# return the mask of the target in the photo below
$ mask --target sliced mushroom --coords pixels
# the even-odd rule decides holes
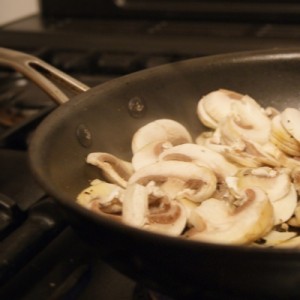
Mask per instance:
[[[124,194],[123,201],[122,219],[124,223],[137,227],[143,227],[147,219],[148,209],[148,192],[146,187],[138,184],[132,184],[128,185]]]
[[[98,152],[94,153],[90,153],[87,157],[86,162],[95,166],[101,169],[105,178],[110,182],[118,184],[122,187],[126,187],[128,178],[132,175],[133,169],[131,163],[120,159],[115,156],[108,153]]]
[[[292,218],[289,219],[288,224],[291,226],[296,227],[300,227],[300,202],[297,202],[297,205],[295,209],[294,214],[292,217]]]
[[[300,112],[298,109],[292,108],[286,108],[281,114],[281,122],[283,126],[287,131],[294,139],[300,143]]]
[[[281,115],[277,115],[272,119],[271,124],[272,125],[271,130],[270,141],[286,154],[293,156],[300,156],[300,143],[283,127],[282,122],[282,117]]]
[[[223,154],[227,159],[236,163],[244,167],[248,167],[255,168],[263,166],[267,166],[278,167],[284,166],[286,163],[286,155],[281,151],[272,143],[268,142],[262,145],[251,141],[244,141],[244,149],[237,149],[232,147],[225,149]]]
[[[276,245],[277,248],[289,248],[287,249],[295,248],[299,249],[300,247],[300,236],[295,236],[297,237],[294,237],[283,242]]]
[[[249,188],[253,186],[259,187],[266,192],[271,202],[277,201],[288,194],[290,190],[291,186],[291,181],[289,175],[285,169],[276,169],[268,167],[261,167],[259,168],[249,168],[241,169],[237,174],[237,185],[240,190],[242,189]]]
[[[255,246],[264,247],[276,247],[276,246],[289,240],[292,238],[294,238],[297,234],[296,232],[286,231],[281,231],[273,230],[270,232],[254,244]]]
[[[180,198],[184,197],[196,202],[200,202],[211,196],[215,192],[217,179],[213,171],[205,167],[199,166],[190,162],[174,161],[159,161],[159,162],[146,166],[133,174],[128,181],[129,184],[136,183],[147,185],[150,181],[154,181],[165,193],[171,197]]]
[[[265,236],[269,232],[273,226],[273,208],[266,194],[259,188],[245,189],[245,200],[243,205],[234,209],[225,201],[212,198],[201,203],[195,211],[202,219],[206,225],[204,230],[199,232],[195,231],[187,232],[187,237],[191,239],[212,243],[235,244],[248,244],[253,242],[261,237]]]
[[[292,217],[295,211],[297,204],[297,194],[295,189],[293,185],[292,184],[289,193],[283,197],[273,202],[272,203],[274,211],[274,224],[277,225],[287,221]]]
[[[169,160],[194,162],[195,163],[209,168],[213,170],[218,178],[224,178],[228,176],[232,176],[238,171],[238,167],[225,159],[223,155],[204,146],[190,143],[185,143],[187,144],[178,145],[164,151],[158,158],[165,161]]]
[[[120,215],[122,211],[122,199],[124,191],[122,188],[117,185],[109,183],[97,179],[92,181],[90,186],[83,190],[77,197],[76,201],[81,205],[91,210],[101,214]]]
[[[184,229],[185,229],[187,220],[185,208],[177,201],[171,201],[165,204],[166,208],[154,212],[150,210],[148,218],[148,222],[144,228],[151,231],[158,232],[164,234],[175,236],[181,235]]]
[[[259,187],[267,194],[273,206],[274,212],[274,224],[276,225],[282,223],[286,221],[292,216],[297,204],[297,195],[294,187],[291,182],[290,176],[285,169],[275,169],[267,167],[260,167],[262,168],[250,169],[245,169],[240,171],[237,175],[237,188],[242,189],[249,188],[254,186]]]
[[[157,162],[160,154],[167,149],[171,148],[172,146],[173,145],[169,142],[163,141],[153,141],[145,146],[134,154],[132,158],[132,165],[135,171],[140,169],[143,167],[153,163]]]
[[[148,193],[148,188],[137,183],[133,183],[128,186],[125,193],[123,201],[123,221],[129,225],[164,234],[176,236],[181,234],[185,227],[187,219],[184,207],[176,201],[172,201],[166,196],[158,196],[154,194]]]
[[[174,145],[190,142],[192,141],[192,137],[186,128],[181,124],[173,120],[167,119],[160,119],[149,123],[137,130],[133,137],[132,142],[132,150],[133,154],[134,154],[148,144],[157,141],[167,141]]]
[[[231,108],[232,102],[239,101],[242,99],[243,95],[235,92],[223,89],[219,89],[208,94],[204,96],[199,100],[197,108],[197,113],[199,118],[203,124],[210,128],[216,129],[221,122],[225,120],[225,119],[231,112]]]
[[[266,144],[269,140],[271,129],[271,121],[266,115],[264,111],[256,102],[247,100],[249,98],[245,96],[242,100],[238,102],[232,103],[231,108],[231,113],[219,126],[221,135],[224,142],[228,145],[235,145],[241,139],[245,141],[252,141],[261,144]]]

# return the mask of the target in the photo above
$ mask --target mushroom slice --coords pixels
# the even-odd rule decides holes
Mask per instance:
[[[206,226],[204,230],[199,232],[195,231],[187,232],[187,237],[196,240],[213,243],[232,244],[249,244],[266,235],[271,229],[273,225],[273,208],[266,194],[260,189],[255,187],[250,189],[245,189],[244,194],[245,198],[242,205],[233,209],[227,202],[213,198],[207,200],[201,203],[195,211],[202,219]]]
[[[131,163],[120,159],[113,155],[108,153],[99,152],[91,153],[87,156],[86,162],[95,166],[101,169],[105,178],[109,181],[117,184],[124,188],[126,187],[128,178],[132,175],[133,169]]]
[[[132,158],[132,165],[135,171],[138,170],[147,165],[157,162],[160,154],[167,149],[172,147],[172,145],[170,142],[162,141],[153,141],[145,146],[134,154]]]
[[[294,186],[299,196],[300,194],[300,167],[299,165],[295,166],[295,164],[293,168],[291,171],[291,179]]]
[[[150,208],[149,213],[147,220],[147,224],[143,227],[148,230],[168,235],[177,236],[181,234],[185,228],[187,223],[187,218],[186,211],[182,204],[176,201],[171,201],[167,198],[161,198],[158,206],[156,205],[150,204]],[[161,203],[165,203],[162,206]]]
[[[294,215],[288,220],[288,224],[291,226],[296,227],[300,227],[300,202],[298,202],[294,212]]]
[[[190,162],[176,161],[159,161],[159,162],[146,166],[135,172],[130,178],[128,184],[137,183],[145,185],[152,181],[159,185],[162,190],[171,197],[180,198],[182,197],[187,198],[195,202],[200,202],[210,197],[215,192],[217,179],[213,171],[205,167],[199,166]]]
[[[239,164],[240,165],[246,167],[250,167],[255,168],[267,165],[267,166],[278,167],[283,166],[286,162],[286,155],[281,151],[272,143],[268,142],[262,145],[254,142],[248,141],[244,141],[245,148],[241,150],[233,148],[224,150],[224,156],[229,160]]]
[[[292,217],[294,213],[297,206],[297,193],[293,185],[292,184],[289,193],[285,196],[273,202],[272,203],[274,211],[274,224],[277,225],[287,221]]]
[[[300,236],[295,236],[297,237],[294,237],[283,242],[276,245],[277,248],[295,248],[299,249],[300,247]]]
[[[231,148],[225,150],[223,154],[226,159],[231,162],[241,166],[242,167],[256,168],[262,166],[262,162],[257,159],[258,158],[251,154],[250,154],[245,151],[242,151],[233,147],[229,147]]]
[[[274,169],[267,167],[260,167],[262,168],[250,169],[245,169],[240,171],[237,175],[237,187],[240,189],[249,188],[254,186],[259,187],[267,194],[273,206],[274,212],[274,224],[276,225],[282,223],[286,221],[292,216],[297,204],[297,194],[295,189],[291,182],[290,176],[285,169]]]
[[[292,108],[286,108],[281,114],[281,122],[283,126],[292,137],[293,135],[293,138],[299,142],[300,142],[300,112],[298,109]]]
[[[117,185],[109,183],[96,179],[91,182],[90,186],[83,190],[77,197],[76,202],[81,205],[91,210],[101,214],[105,214],[120,215],[122,210],[122,199],[124,191],[122,188]]]
[[[275,202],[288,194],[290,190],[291,186],[291,181],[289,175],[285,169],[276,169],[268,167],[261,167],[259,168],[249,168],[241,169],[237,174],[237,186],[240,190],[254,186],[259,187],[266,192],[271,202]]]
[[[129,225],[137,227],[143,227],[146,221],[146,217],[148,212],[148,192],[146,187],[139,184],[132,184],[127,186],[123,199],[123,205],[122,218],[123,222]]]
[[[201,122],[205,125],[210,128],[216,129],[221,121],[222,122],[231,112],[231,106],[232,102],[242,100],[243,95],[232,91],[223,89],[219,89],[208,94],[204,96],[199,100],[197,108],[197,114]]]
[[[273,247],[285,242],[296,236],[297,234],[296,232],[286,231],[281,231],[273,230],[259,240],[254,243],[255,246],[264,247]]]
[[[261,144],[266,144],[269,140],[271,129],[271,121],[266,115],[264,111],[254,100],[250,101],[249,98],[251,97],[244,96],[242,100],[238,102],[232,103],[231,108],[231,113],[220,125],[220,130],[222,138],[226,144],[234,144],[241,139],[245,141],[249,140]]]
[[[167,141],[175,145],[176,145],[192,141],[192,137],[185,127],[181,124],[173,120],[167,119],[160,119],[149,123],[137,130],[133,137],[132,142],[132,150],[133,154],[134,154],[148,144],[157,141]]]
[[[225,159],[223,155],[204,146],[190,143],[179,145],[166,150],[159,156],[160,160],[188,161],[193,162],[199,165],[207,167],[214,171],[218,178],[224,178],[228,176],[232,176],[238,171],[238,167]]]
[[[123,201],[123,213],[122,217],[124,222],[129,225],[164,234],[175,236],[180,235],[185,228],[187,219],[184,207],[176,201],[170,201],[167,196],[158,196],[148,193],[148,188],[137,183],[134,183],[127,186]]]
[[[281,115],[277,115],[272,119],[271,124],[271,130],[270,141],[286,154],[293,156],[300,156],[300,144],[283,126],[281,120]]]

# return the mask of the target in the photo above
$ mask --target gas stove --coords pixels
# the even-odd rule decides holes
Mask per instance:
[[[58,10],[66,7],[66,1],[41,1],[42,14],[29,17],[4,26],[0,30],[0,46],[23,51],[37,56],[92,87],[112,79],[132,72],[162,64],[195,57],[231,52],[267,48],[300,47],[300,24],[295,16],[299,10],[294,2],[294,11],[286,7],[281,19],[278,11],[272,10],[272,14],[268,14],[267,10],[258,12],[259,18],[254,20],[255,10],[251,9],[251,14],[243,14],[245,7],[239,7],[235,0],[235,11],[242,14],[241,18],[224,6],[215,6],[218,11],[217,15],[213,14],[213,6],[197,6],[200,15],[186,11],[186,18],[178,17],[178,11],[171,9],[165,16],[157,5],[148,7],[143,0],[137,8],[137,1],[111,1],[125,4],[125,12],[111,4],[105,7],[107,13],[95,13],[85,8],[80,17],[78,6],[81,1],[74,1],[74,6],[68,10]],[[63,218],[57,205],[37,184],[31,174],[27,154],[31,138],[37,126],[56,106],[49,97],[31,82],[13,70],[0,68],[0,236],[0,299],[76,299],[80,300],[105,299],[115,299],[166,300],[171,298],[150,290],[113,269],[98,258],[96,250],[82,241]],[[216,292],[204,292],[198,299],[236,299],[231,295],[221,295]],[[162,5],[170,5],[171,1],[162,1]],[[185,9],[192,7],[192,1],[188,1],[189,5]],[[203,10],[210,13],[203,16]],[[56,7],[49,4],[56,2]],[[141,15],[143,8],[146,13]],[[158,13],[153,17],[154,10]]]

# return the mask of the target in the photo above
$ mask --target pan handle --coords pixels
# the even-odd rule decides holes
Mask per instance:
[[[0,65],[12,68],[31,80],[35,83],[51,97],[57,104],[62,104],[68,101],[71,97],[86,91],[90,89],[88,86],[52,66],[36,57],[22,52],[0,47]]]

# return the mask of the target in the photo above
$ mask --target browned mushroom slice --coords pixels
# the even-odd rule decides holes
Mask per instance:
[[[87,157],[87,163],[94,165],[101,169],[103,173],[103,175],[109,182],[118,184],[122,187],[126,187],[128,178],[132,175],[133,169],[131,163],[120,159],[115,156],[108,153],[97,152],[95,153],[90,153]]]

